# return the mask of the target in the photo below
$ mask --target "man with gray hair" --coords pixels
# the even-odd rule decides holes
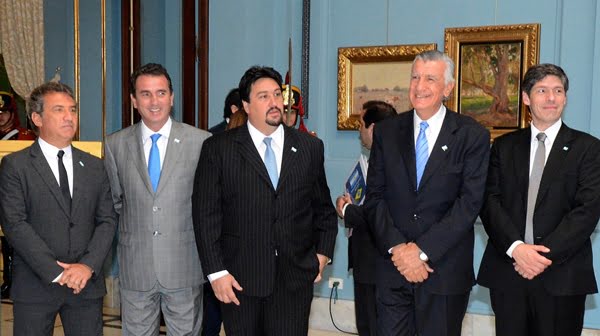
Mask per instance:
[[[377,260],[377,334],[381,336],[392,335],[447,336],[460,335],[470,291],[474,283],[473,260],[474,224],[482,203],[489,155],[489,133],[485,128],[472,119],[449,110],[442,104],[454,87],[452,59],[438,51],[427,51],[418,55],[413,62],[409,90],[409,98],[414,109],[375,127],[369,165],[365,206],[378,249],[384,257]]]

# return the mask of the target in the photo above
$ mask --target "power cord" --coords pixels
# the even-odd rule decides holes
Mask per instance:
[[[335,292],[335,299],[333,300],[337,301],[338,297],[338,293],[337,291],[339,284],[338,280],[333,282],[329,301],[329,310],[330,316],[332,323],[337,330],[343,333],[354,335],[358,335],[358,333],[355,333],[343,330],[338,327],[335,322],[333,317],[332,310],[332,301],[334,294],[334,290]]]

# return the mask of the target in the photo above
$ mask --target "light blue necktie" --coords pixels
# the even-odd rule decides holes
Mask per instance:
[[[416,158],[416,177],[417,187],[418,189],[426,165],[428,160],[428,144],[425,132],[429,125],[425,120],[420,123],[420,130],[417,138],[415,150]]]
[[[274,152],[271,145],[272,137],[265,137],[263,141],[266,146],[264,161],[266,167],[270,178],[274,188],[276,189],[278,184],[278,177],[277,164]]]
[[[160,165],[160,158],[159,151],[157,145],[157,141],[161,135],[157,133],[152,135],[151,136],[152,144],[149,155],[148,164],[148,170],[150,178],[154,192],[156,192],[158,185],[160,177],[161,170]]]

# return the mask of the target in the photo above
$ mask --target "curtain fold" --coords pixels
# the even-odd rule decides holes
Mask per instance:
[[[8,77],[13,88],[17,94],[24,98],[36,87],[44,82],[44,38],[43,15],[43,0],[0,0],[0,12],[3,16],[0,20],[0,44]]]

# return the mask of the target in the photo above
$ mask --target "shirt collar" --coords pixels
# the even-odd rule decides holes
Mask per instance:
[[[280,148],[283,148],[284,136],[284,129],[281,123],[272,134],[266,135],[261,132],[257,129],[249,122],[247,122],[249,132],[253,142],[257,148],[262,144],[265,137],[271,137],[273,142]]]
[[[163,126],[158,132],[156,132],[152,130],[145,125],[143,121],[141,122],[142,132],[142,139],[143,143],[146,143],[150,137],[152,135],[157,133],[161,135],[161,139],[162,138],[164,137],[167,141],[169,139],[172,123],[172,121],[170,117]]]
[[[554,124],[549,127],[544,131],[543,131],[546,135],[546,139],[545,144],[552,144],[556,138],[560,129],[562,125],[562,121],[563,120],[559,119]],[[541,131],[535,127],[533,123],[530,123],[531,129],[531,141],[533,142],[537,142],[537,138],[536,137],[538,133],[543,132]]]
[[[65,156],[70,157],[72,156],[72,149],[71,145],[68,146],[64,148],[59,148],[52,145],[45,141],[40,137],[38,137],[38,142],[43,153],[45,157],[52,158],[52,157],[56,157],[59,150],[63,150],[65,152]]]
[[[446,108],[442,103],[439,109],[432,117],[427,120],[426,120],[429,126],[429,128],[441,129],[446,112]],[[414,115],[413,121],[414,123],[414,127],[415,131],[420,129],[420,124],[423,120],[419,117],[415,109],[413,113]]]

